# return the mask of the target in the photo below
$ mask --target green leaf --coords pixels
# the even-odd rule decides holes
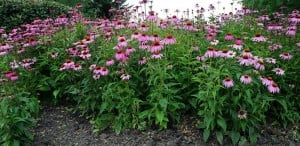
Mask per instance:
[[[58,94],[59,94],[60,90],[54,90],[53,93],[54,98],[57,98]]]
[[[226,131],[227,127],[227,125],[225,119],[221,117],[219,117],[217,121],[217,124],[224,130],[222,131]]]
[[[240,139],[239,143],[237,144],[240,146],[244,146],[247,141],[247,140],[243,135]]]
[[[210,137],[210,130],[208,129],[204,129],[203,134],[203,138],[204,142],[207,142],[209,137]]]
[[[216,137],[218,142],[222,145],[223,143],[223,133],[219,131],[217,132],[216,133]]]
[[[231,131],[229,135],[231,139],[233,144],[236,145],[238,142],[240,138],[240,133],[236,132],[237,131],[232,131],[232,133]]]
[[[156,110],[155,113],[156,121],[159,121],[157,122],[162,123],[164,118],[164,112],[160,111],[161,110]]]
[[[167,109],[168,104],[168,100],[165,98],[163,98],[159,100],[159,103],[161,107],[165,110]]]

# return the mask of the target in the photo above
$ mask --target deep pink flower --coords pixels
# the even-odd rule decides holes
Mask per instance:
[[[116,54],[115,53],[115,57],[117,61],[121,61],[121,63],[124,59],[125,61],[126,55],[125,57],[125,52],[122,50],[118,50]]]
[[[125,51],[126,56],[127,55],[131,55],[130,54],[136,51],[133,47],[129,46],[128,46]]]
[[[122,37],[119,41],[117,46],[122,47],[120,48],[125,47],[127,46],[127,41],[123,38]]]
[[[74,62],[70,60],[66,60],[66,62],[62,65],[64,65],[64,69],[69,69],[74,67],[75,63]]]
[[[214,48],[210,47],[209,47],[207,51],[205,52],[204,57],[206,58],[210,58],[215,57]]]

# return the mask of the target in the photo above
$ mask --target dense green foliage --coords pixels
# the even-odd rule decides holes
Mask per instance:
[[[206,141],[215,136],[217,140],[222,145],[225,137],[229,137],[234,145],[244,145],[247,140],[254,144],[258,140],[261,127],[269,123],[285,127],[299,122],[300,83],[299,68],[299,34],[291,22],[298,23],[296,19],[287,19],[287,15],[282,15],[279,23],[281,27],[275,31],[268,26],[267,19],[258,21],[259,14],[241,15],[226,19],[221,24],[211,21],[209,25],[201,22],[179,21],[175,20],[163,21],[157,26],[155,20],[155,16],[151,15],[142,23],[129,22],[125,20],[114,21],[107,19],[90,20],[83,18],[79,11],[74,11],[70,17],[61,16],[51,21],[40,19],[7,34],[2,35],[0,49],[0,86],[0,145],[17,145],[30,142],[33,138],[28,132],[38,111],[38,99],[42,101],[50,101],[55,103],[67,101],[75,104],[74,109],[89,117],[96,131],[111,128],[118,134],[125,129],[135,128],[142,130],[155,126],[159,129],[165,129],[171,124],[178,123],[187,113],[197,119],[197,127],[203,131],[203,139]]]
[[[68,9],[70,9],[71,8],[59,3],[42,0],[0,0],[0,27],[4,27],[8,30],[9,30],[22,24],[29,23],[33,21],[34,19],[38,18],[42,19],[49,18],[57,17],[59,15],[63,13],[67,13]]]
[[[81,4],[82,6],[79,10],[87,17],[97,18],[102,17],[110,18],[116,14],[115,12],[109,12],[110,9],[113,8],[115,9],[127,7],[127,5],[125,5],[126,0],[120,0],[120,3],[117,3],[113,0],[51,0],[49,1],[53,1],[61,3],[71,7],[75,7],[77,4]]]
[[[255,10],[259,10],[259,13],[268,13],[275,12],[277,11],[286,13],[291,11],[295,9],[300,9],[300,1],[298,0],[243,0],[242,3],[248,8]]]

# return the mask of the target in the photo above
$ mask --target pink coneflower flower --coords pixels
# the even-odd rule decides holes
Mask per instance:
[[[143,50],[148,49],[150,48],[150,44],[149,46],[147,42],[140,42],[139,45],[139,49]]]
[[[125,26],[123,22],[121,21],[117,21],[116,26],[115,24],[115,29],[120,29],[125,28]]]
[[[211,58],[215,56],[214,49],[215,48],[209,47],[207,51],[205,52],[204,57],[207,58]]]
[[[25,44],[23,44],[23,47],[31,47],[39,45],[38,44],[38,43],[34,38],[30,38],[28,41],[27,40]]]
[[[276,75],[284,75],[284,71],[285,72],[283,69],[279,68],[274,68],[272,71],[276,73]]]
[[[235,43],[237,45],[242,45],[243,44],[243,40],[240,38],[236,38]]]
[[[167,35],[165,39],[163,41],[164,44],[175,44],[176,42],[176,38],[175,38],[170,34],[168,35]]]
[[[100,77],[100,75],[98,74],[94,74],[93,77],[95,80],[99,79]]]
[[[233,35],[231,33],[227,33],[224,38],[227,42],[228,41],[233,40]]]
[[[94,75],[95,74],[99,74],[100,76],[101,68],[100,66],[95,66],[93,70]]]
[[[264,70],[265,68],[263,60],[258,60],[254,65],[255,69]]]
[[[91,54],[86,51],[82,51],[80,55],[78,56],[84,59],[89,59],[91,56]]]
[[[99,71],[100,75],[104,76],[108,75],[109,72],[108,69],[104,68],[106,67],[101,67],[100,72]]]
[[[6,78],[10,78],[13,74],[15,72],[10,71],[6,71],[5,74],[5,75]]]
[[[214,36],[211,34],[206,34],[205,37],[207,41],[213,41],[214,40]]]
[[[223,85],[227,88],[233,87],[234,86],[234,82],[230,77],[226,77],[222,82]]]
[[[248,118],[247,117],[247,111],[246,111],[242,109],[240,109],[238,113],[238,117],[240,120]]]
[[[227,58],[228,54],[228,49],[224,48],[223,50],[219,52],[219,56],[225,58]]]
[[[272,84],[274,82],[272,78],[273,77],[266,77],[262,76],[261,78],[260,76],[260,80],[261,80],[263,85],[267,86]]]
[[[280,91],[279,87],[278,86],[274,81],[273,83],[268,85],[268,89],[270,93],[279,93]]]
[[[194,27],[192,22],[191,21],[187,21],[185,27],[184,25],[184,29],[189,30],[194,30]]]
[[[111,66],[115,64],[113,63],[115,63],[113,59],[107,59],[106,62],[106,66]]]
[[[156,59],[161,59],[163,56],[164,55],[159,52],[154,52],[151,56],[151,58]]]
[[[70,60],[65,60],[67,61],[63,64],[65,69],[69,69],[74,67],[75,63],[74,62]]]
[[[226,59],[227,58],[234,58],[236,56],[236,52],[235,52],[231,50],[230,49],[227,53]]]
[[[58,54],[57,52],[53,52],[49,55],[53,58],[55,58],[59,55]]]
[[[10,62],[10,65],[12,69],[16,69],[20,66],[19,65],[15,60],[12,62]]]
[[[140,35],[139,34],[138,41],[141,42],[146,42],[150,40],[150,38],[147,34],[143,33]]]
[[[125,51],[126,56],[127,55],[131,55],[130,54],[136,51],[133,47],[129,46],[128,46]]]
[[[204,61],[205,59],[205,57],[200,55],[199,55],[195,58],[199,61]]]
[[[140,35],[138,32],[134,32],[131,36],[131,39],[138,39]]]
[[[124,59],[125,61],[126,55],[125,57],[125,52],[122,50],[118,50],[116,54],[115,53],[115,57],[117,61],[121,61],[121,63]]]
[[[127,46],[127,41],[123,38],[122,37],[119,41],[117,46],[122,47],[120,48],[125,47]]]
[[[252,78],[248,75],[243,75],[242,77],[241,75],[240,81],[245,84],[250,84],[252,82]]]
[[[153,34],[153,36],[149,37],[150,39],[148,40],[155,41],[160,41],[160,38],[158,34]]]
[[[252,56],[253,58],[253,56],[249,48],[247,48],[242,52],[242,56],[246,55],[251,58]]]
[[[17,51],[18,54],[22,53],[26,50],[23,48],[19,48]]]
[[[148,31],[149,27],[145,24],[142,24],[138,29],[141,31],[145,31],[143,32]]]
[[[5,51],[10,50],[14,47],[4,42],[2,43],[1,43],[0,47],[0,51]]]
[[[234,49],[241,50],[243,49],[243,45],[234,44],[233,47]]]
[[[211,41],[210,40],[210,44],[216,46],[219,42],[220,41],[215,39]]]
[[[139,59],[138,64],[142,65],[146,63],[147,61],[145,57],[143,57]]]
[[[10,77],[10,80],[14,81],[18,80],[18,75],[17,74],[13,72]]]
[[[181,21],[177,18],[178,17],[174,15],[169,19],[168,20],[172,23],[178,24],[177,23]]]
[[[288,60],[292,58],[293,56],[291,54],[287,53],[283,53],[279,55],[281,56],[280,57],[284,60]]]
[[[296,29],[292,28],[291,28],[287,30],[286,33],[287,36],[295,36],[296,34]]]
[[[276,59],[272,58],[265,58],[265,59],[267,63],[276,64]]]
[[[128,74],[122,74],[120,78],[123,80],[128,80],[132,77]]]
[[[260,34],[256,34],[253,38],[252,36],[252,41],[259,42],[265,42],[266,40],[266,38]]]
[[[149,17],[148,15],[146,19],[149,21],[152,21],[153,22],[157,20],[158,18],[155,14],[155,12],[154,11],[150,11],[149,13]]]
[[[95,39],[91,39],[90,36],[85,36],[83,40],[81,41],[85,44],[88,44],[93,42],[94,40]]]
[[[81,65],[77,64],[75,64],[73,68],[73,70],[78,71],[82,69]]]
[[[138,26],[139,25],[135,22],[132,22],[128,24],[127,27],[130,28],[137,28]]]
[[[253,64],[253,63],[252,59],[247,55],[243,55],[239,60],[240,65],[243,65],[248,66]]]
[[[153,53],[156,52],[158,52],[162,50],[164,46],[158,41],[154,41],[150,47],[149,51]]]
[[[273,44],[275,45],[271,45],[268,47],[270,51],[274,51],[280,48],[282,48],[282,45],[278,44]]]

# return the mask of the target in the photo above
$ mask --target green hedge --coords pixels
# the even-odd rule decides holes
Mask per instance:
[[[51,17],[56,17],[61,14],[66,12],[71,8],[69,7],[59,3],[41,0],[0,0],[0,27],[4,27],[8,30],[25,23],[29,23],[33,21],[34,19],[38,18],[43,19]]]

